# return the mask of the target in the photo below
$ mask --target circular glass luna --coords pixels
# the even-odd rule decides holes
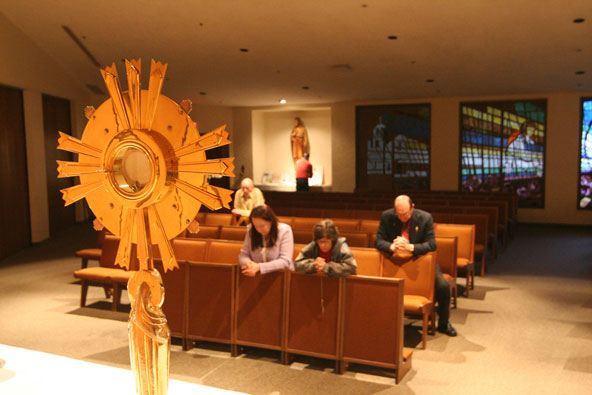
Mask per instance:
[[[112,175],[114,180],[114,186],[125,194],[130,194],[135,195],[141,193],[144,188],[152,179],[154,170],[149,157],[149,153],[137,146],[125,146],[116,152],[113,159]]]

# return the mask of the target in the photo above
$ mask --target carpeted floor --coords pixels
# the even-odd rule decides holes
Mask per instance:
[[[413,358],[413,368],[399,385],[395,385],[391,371],[353,365],[345,376],[334,374],[332,362],[311,358],[297,357],[290,366],[281,365],[278,353],[252,349],[236,358],[231,358],[228,346],[202,343],[190,351],[184,353],[179,344],[173,344],[171,354],[171,377],[219,388],[255,394],[490,394],[590,394],[592,386],[592,228],[522,225],[513,240],[484,278],[476,277],[476,287],[469,298],[460,298],[458,309],[453,310],[451,320],[459,332],[459,337],[450,338],[440,334],[429,336],[427,350],[419,349],[420,335],[419,326],[406,326],[406,347],[416,347]],[[127,304],[114,314],[100,287],[90,287],[87,307],[79,308],[80,288],[71,273],[81,265],[72,253],[78,249],[93,246],[96,237],[89,224],[80,224],[39,245],[30,248],[0,262],[0,344],[40,351],[102,364],[129,369],[127,333]]]

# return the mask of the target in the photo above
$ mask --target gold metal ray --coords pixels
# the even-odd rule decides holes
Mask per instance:
[[[148,95],[146,107],[146,113],[145,117],[142,117],[142,128],[151,130],[160,94],[166,73],[167,63],[156,62],[152,59],[149,82]]]
[[[141,84],[140,80],[141,72],[141,59],[133,60],[125,60],[128,86],[129,106],[130,110],[128,114],[129,115],[131,127],[137,129],[141,128]]]
[[[226,125],[224,125],[202,136],[196,141],[193,143],[188,144],[176,149],[175,154],[177,158],[197,152],[225,145],[230,144],[230,140],[228,138],[228,133],[225,129]]]
[[[76,138],[66,134],[60,131],[58,141],[58,149],[79,154],[84,154],[95,158],[100,159],[103,151],[83,142]]]
[[[57,160],[58,168],[57,167],[58,174],[58,178],[62,178],[69,177],[78,176],[82,174],[101,173],[105,171],[100,165],[98,161],[95,163],[83,162],[75,162],[63,161]]]
[[[207,174],[216,174],[224,176],[234,176],[233,172],[234,168],[233,162],[234,158],[221,158],[223,159],[218,159],[202,161],[198,162],[189,162],[185,163],[181,162],[178,165],[178,172],[189,172]]]
[[[233,191],[209,185],[198,187],[192,185],[179,179],[175,179],[175,186],[195,199],[202,202],[206,206],[212,210],[216,210],[223,207],[230,208],[229,205]]]
[[[130,123],[124,102],[119,79],[114,62],[112,66],[101,69],[101,73],[108,91],[111,97],[114,110],[119,121],[120,127],[124,130],[130,129]]]
[[[124,208],[122,211],[122,223],[120,235],[120,242],[115,260],[115,264],[128,270],[130,270],[132,241],[132,234],[136,216],[135,215],[135,210],[133,209]]]
[[[165,273],[169,270],[173,270],[179,268],[177,261],[174,255],[174,252],[167,236],[159,214],[155,205],[149,206],[149,222],[151,225],[151,230],[150,232],[152,243],[158,245]]]
[[[97,181],[92,183],[82,184],[60,190],[63,195],[62,197],[65,202],[65,207],[85,197],[89,194],[98,189],[103,185],[101,181]]]
[[[137,235],[137,255],[139,262],[139,270],[145,270],[152,269],[152,258],[150,241],[150,233],[147,221],[148,212],[146,208],[135,210],[136,220],[135,219]]]

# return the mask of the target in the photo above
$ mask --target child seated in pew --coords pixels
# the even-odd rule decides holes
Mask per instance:
[[[293,234],[290,226],[279,222],[272,209],[268,206],[264,204],[256,207],[252,210],[249,218],[250,223],[247,227],[247,232],[238,258],[242,274],[253,278],[258,272],[262,274],[285,269],[295,270],[292,260],[294,251]]]
[[[295,264],[296,271],[312,274],[318,272],[323,272],[330,277],[344,277],[350,275],[355,275],[357,271],[357,263],[344,237],[339,237],[339,232],[331,219],[325,219],[314,225],[313,232],[313,241],[303,248],[296,259]]]

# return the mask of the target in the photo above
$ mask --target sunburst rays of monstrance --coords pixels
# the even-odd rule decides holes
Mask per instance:
[[[142,90],[140,85],[141,63],[139,59],[125,62],[128,86],[128,91],[122,91],[115,65],[101,70],[110,97],[96,109],[88,106],[85,112],[89,120],[80,140],[60,132],[58,148],[78,154],[78,162],[58,161],[58,177],[79,177],[80,184],[61,190],[66,206],[85,198],[99,223],[121,239],[114,263],[129,270],[136,270],[128,282],[128,292],[132,308],[129,319],[129,330],[131,365],[136,379],[136,389],[139,394],[167,394],[168,384],[170,344],[170,332],[161,308],[164,301],[164,287],[159,272],[153,268],[153,246],[157,245],[164,272],[178,268],[170,241],[188,227],[196,216],[202,204],[211,209],[229,208],[232,191],[208,185],[207,175],[233,176],[233,158],[206,160],[206,150],[229,144],[228,134],[224,126],[201,136],[188,114],[191,109],[190,101],[183,101],[181,107],[161,93],[167,65],[153,60],[151,65],[148,90]],[[132,255],[132,244],[136,244],[137,253]]]

